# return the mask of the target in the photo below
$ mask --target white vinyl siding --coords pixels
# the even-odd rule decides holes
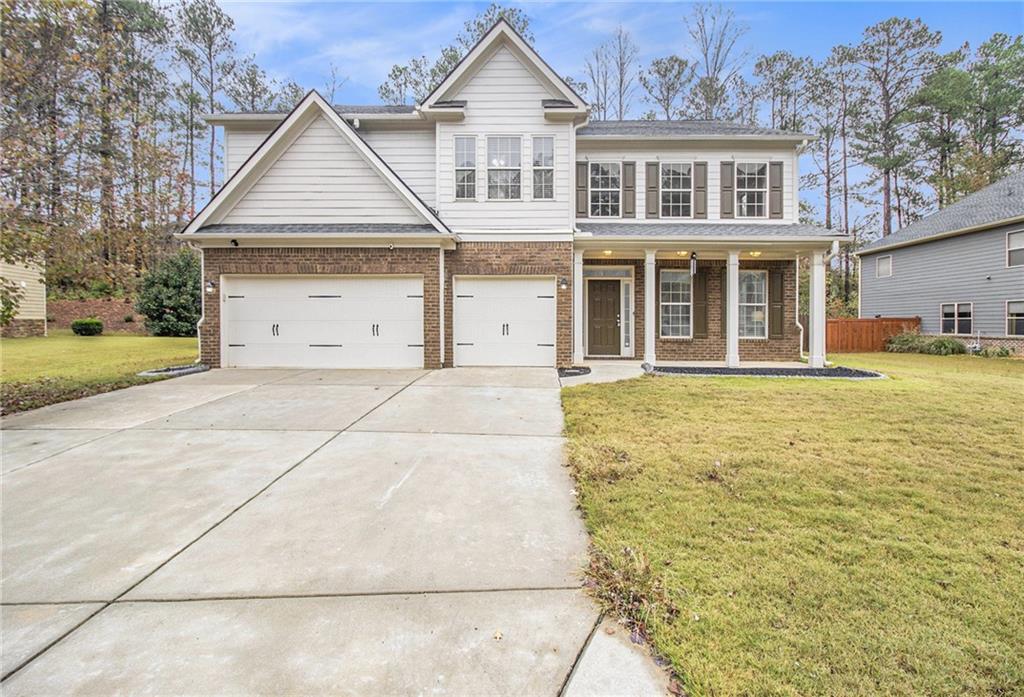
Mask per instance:
[[[740,270],[739,275],[739,337],[747,339],[764,339],[768,337],[767,316],[767,270]]]
[[[257,149],[273,130],[271,126],[261,128],[240,130],[235,128],[224,128],[224,153],[225,175],[223,181],[231,177],[245,162],[253,152]]]
[[[799,180],[797,160],[793,148],[767,144],[744,143],[733,149],[723,144],[703,144],[695,142],[667,142],[654,144],[598,142],[583,139],[577,142],[576,161],[604,162],[613,161],[636,163],[636,221],[648,224],[674,224],[680,221],[670,218],[648,218],[646,214],[646,162],[707,162],[707,219],[699,221],[703,224],[735,224],[737,219],[722,219],[720,215],[720,163],[724,161],[747,162],[780,161],[783,166],[783,219],[758,218],[742,219],[744,223],[752,223],[768,225],[798,223]]]
[[[40,282],[42,277],[41,272],[35,268],[0,261],[0,277],[17,285],[21,292],[18,308],[15,318],[39,320],[46,318],[45,284]]]
[[[545,117],[540,100],[561,96],[549,91],[507,46],[501,46],[467,81],[441,98],[462,99],[468,103],[464,120],[438,123],[438,206],[441,218],[455,231],[490,232],[498,233],[536,230],[569,232],[571,211],[570,190],[570,157],[572,124],[550,122]],[[521,200],[489,200],[487,194],[487,139],[491,136],[518,136],[522,138],[521,163]],[[477,193],[475,201],[455,200],[454,138],[457,134],[477,137]],[[536,201],[533,196],[533,137],[551,136],[554,148],[553,199]]]
[[[690,338],[692,334],[692,289],[690,271],[662,269],[660,273],[660,338]]]
[[[413,191],[419,197],[430,206],[436,206],[436,159],[434,132],[434,128],[396,129],[371,129],[364,123],[357,132]]]
[[[875,274],[876,278],[892,277],[892,255],[884,255],[876,258],[876,265]]]
[[[325,118],[321,117],[311,123],[245,194],[235,207],[225,216],[222,222],[232,224],[301,223],[380,223],[417,224],[425,221],[382,177]]]

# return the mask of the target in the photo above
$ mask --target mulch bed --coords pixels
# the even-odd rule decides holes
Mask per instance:
[[[859,379],[876,379],[886,377],[876,372],[856,369],[840,366],[825,368],[791,368],[781,367],[777,368],[765,367],[737,368],[684,366],[686,367],[657,366],[653,369],[655,374],[672,375],[707,376],[777,377]]]

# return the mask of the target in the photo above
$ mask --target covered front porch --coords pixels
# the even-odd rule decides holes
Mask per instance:
[[[573,363],[580,366],[612,361],[645,363],[655,366],[755,367],[759,365],[820,368],[825,366],[825,268],[831,243],[749,241],[737,240],[736,245],[689,240],[590,239],[578,236],[574,247],[573,320]],[[799,322],[800,289],[801,258],[809,260],[809,321]],[[809,336],[809,352],[805,357],[801,349],[804,332]]]

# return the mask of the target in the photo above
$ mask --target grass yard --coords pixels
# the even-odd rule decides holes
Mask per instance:
[[[196,338],[154,337],[125,334],[114,334],[91,337],[76,336],[68,330],[51,330],[49,337],[3,339],[0,343],[0,389],[3,413],[15,412],[121,388],[153,380],[136,376],[139,371],[192,363],[197,357]]]
[[[834,357],[842,365],[881,370],[893,379],[862,382],[736,378],[646,377],[619,384],[580,386],[563,390],[571,462],[594,547],[591,577],[603,602],[643,623],[657,651],[670,660],[686,692],[693,695],[1024,695],[1024,360],[867,354]]]

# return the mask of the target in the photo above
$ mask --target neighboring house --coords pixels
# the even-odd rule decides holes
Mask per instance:
[[[0,278],[19,287],[21,292],[16,315],[10,323],[0,328],[0,336],[8,337],[45,336],[47,332],[46,309],[46,290],[42,274],[39,268],[17,264],[11,264],[0,261]]]
[[[959,336],[986,345],[1005,345],[1024,353],[1024,171],[1009,176],[953,204],[863,248],[859,253],[860,273],[860,317],[920,317],[922,334]]]
[[[711,121],[589,121],[588,106],[505,21],[499,21],[419,106],[331,106],[313,91],[291,112],[212,114],[207,121],[224,128],[227,183],[179,236],[203,250],[204,316],[200,326],[202,360],[212,366],[427,367],[484,365],[569,366],[593,358],[626,357],[651,362],[692,360],[728,362],[800,359],[801,332],[810,331],[810,365],[824,364],[825,266],[839,234],[799,222],[798,156],[808,135]],[[798,257],[811,259],[811,326],[798,324]]]

